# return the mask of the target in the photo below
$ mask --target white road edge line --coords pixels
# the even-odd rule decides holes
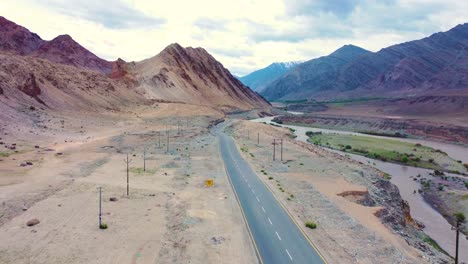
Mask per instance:
[[[287,254],[288,254],[289,257],[292,262],[293,259],[288,250],[289,249],[285,249]]]
[[[272,222],[268,216],[268,220],[271,225],[272,225]],[[278,233],[277,232],[277,234],[278,234]]]
[[[257,201],[260,202],[259,198],[256,196]]]
[[[276,234],[279,240],[282,240],[277,231],[275,231]]]
[[[263,206],[262,205],[262,209],[265,214],[266,212]]]

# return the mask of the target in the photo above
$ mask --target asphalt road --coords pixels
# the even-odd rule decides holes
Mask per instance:
[[[217,132],[219,138],[221,154],[228,174],[231,182],[234,188],[248,225],[260,258],[260,262],[267,264],[308,263],[325,263],[293,221],[266,186],[258,177],[247,162],[243,160],[232,138],[219,130]]]

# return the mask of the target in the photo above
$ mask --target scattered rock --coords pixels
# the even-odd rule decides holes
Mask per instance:
[[[40,148],[38,145],[33,146],[37,149]]]
[[[22,167],[26,167],[27,166],[26,162],[23,162],[19,165]]]
[[[219,237],[213,237],[210,239],[212,243],[218,245],[216,244],[220,244],[225,241],[225,238],[221,236]]]
[[[32,166],[33,164],[33,163],[28,161],[28,162],[25,163],[29,166]]]
[[[62,152],[58,152],[56,155],[60,156],[64,154]]]
[[[114,202],[118,201],[119,200],[115,197],[111,197],[110,196],[109,201]]]
[[[35,218],[33,219],[32,219],[26,222],[26,225],[29,226],[34,226],[40,223],[41,222],[37,219]]]

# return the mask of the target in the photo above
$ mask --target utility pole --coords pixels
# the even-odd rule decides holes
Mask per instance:
[[[127,197],[129,194],[129,165],[132,160],[129,159],[128,154],[126,154],[126,159],[124,159],[124,162],[126,163],[126,167],[127,183]]]
[[[273,161],[275,161],[275,151],[276,139],[273,139]]]
[[[281,137],[280,141],[281,139],[281,161],[283,161],[283,140]]]
[[[99,191],[99,228],[101,228],[102,220],[102,187],[98,187]]]
[[[455,260],[455,264],[458,264],[459,262],[459,233],[462,228],[461,226],[465,223],[466,219],[464,214],[460,212],[454,214],[456,221],[456,227],[451,227],[453,228],[451,229],[456,231],[456,247]]]
[[[169,152],[169,130],[166,130],[167,138],[166,151]]]
[[[249,129],[247,130],[248,134],[247,132],[248,136],[248,139],[250,139],[250,130]]]
[[[146,147],[144,147],[143,158],[143,162],[144,163],[143,166],[144,164],[143,168],[145,173],[146,169]]]
[[[259,133],[258,131],[257,140],[257,145],[259,145],[259,141],[260,137],[259,138]]]

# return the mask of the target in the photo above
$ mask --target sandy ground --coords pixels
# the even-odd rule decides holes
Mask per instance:
[[[366,187],[359,184],[358,176],[368,168],[356,163],[335,160],[323,150],[314,147],[312,151],[301,144],[293,144],[293,139],[287,138],[288,130],[267,125],[245,121],[238,121],[231,132],[234,136],[239,147],[243,147],[249,150],[242,154],[252,165],[264,181],[292,214],[297,222],[302,226],[307,221],[313,221],[318,224],[318,228],[314,230],[304,228],[310,238],[327,260],[331,263],[376,263],[377,258],[382,263],[426,263],[431,262],[422,252],[408,245],[402,237],[386,227],[374,214],[380,207],[367,207],[357,203],[352,196],[343,196],[336,195],[348,191],[366,191]],[[279,145],[276,154],[277,161],[273,162],[272,157],[273,148],[272,143],[274,138],[284,138],[284,162],[278,161],[280,157]],[[257,137],[260,133],[260,145],[257,145]]]
[[[39,113],[48,125],[46,129],[41,125],[30,128],[16,123],[2,129],[2,139],[8,145],[16,144],[18,153],[9,150],[9,157],[2,157],[0,163],[0,247],[0,263],[256,263],[257,259],[238,205],[218,154],[218,142],[206,129],[210,121],[221,116],[219,112],[203,107],[175,104],[160,104],[156,106],[147,106],[124,113],[84,114],[79,116],[69,113]],[[98,186],[103,188],[102,219],[108,226],[108,230],[99,230],[98,225]],[[125,153],[130,153],[130,196],[126,195]],[[165,135],[165,128],[170,129],[170,151],[166,152],[166,138],[162,136],[160,148],[158,131]],[[143,147],[147,147],[146,172],[143,172]],[[215,186],[211,188],[204,187],[205,179],[215,179]],[[30,227],[26,226],[27,221],[36,217],[41,223]],[[21,167],[21,162],[30,161],[33,165]],[[110,201],[111,196],[118,199],[114,202]]]

